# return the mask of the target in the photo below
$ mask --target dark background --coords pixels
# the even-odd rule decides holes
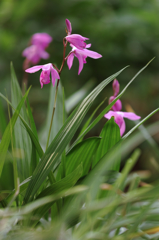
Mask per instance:
[[[30,38],[34,33],[41,32],[47,32],[53,37],[53,41],[47,50],[50,54],[50,59],[46,60],[41,60],[40,64],[45,64],[49,62],[56,63],[59,68],[62,62],[63,48],[62,40],[65,35],[65,19],[68,18],[72,24],[73,33],[77,33],[89,38],[92,45],[91,49],[103,55],[103,57],[96,60],[89,58],[80,75],[78,77],[78,61],[75,59],[71,70],[65,65],[61,75],[61,81],[65,89],[66,98],[78,90],[88,81],[92,79],[96,85],[106,78],[127,65],[131,65],[118,78],[122,89],[137,72],[151,59],[157,57],[148,67],[131,85],[121,99],[123,104],[123,112],[125,109],[125,105],[128,104],[133,108],[135,112],[143,118],[159,106],[159,4],[158,0],[129,0],[125,1],[115,0],[59,0],[0,0],[0,91],[4,94],[10,96],[10,63],[12,60],[20,85],[24,76],[22,66],[24,59],[21,52],[27,47]],[[34,74],[29,74],[29,85],[33,86],[30,93],[30,100],[34,116],[38,129],[43,125],[46,114],[48,99],[49,85],[45,85],[41,91],[39,80],[39,72]],[[145,143],[140,147],[145,150],[141,162],[142,168],[149,168],[149,161],[153,155]],[[95,104],[94,109],[106,96],[108,100],[112,93],[111,83],[102,93]],[[107,121],[103,118],[102,123],[95,128],[93,134],[98,135],[101,130],[101,126]],[[145,125],[152,123],[159,119],[159,113],[156,113]],[[126,120],[127,130],[134,126],[133,122]],[[157,142],[159,137],[156,135]],[[67,52],[70,51],[68,46]],[[7,106],[3,105],[7,110]]]

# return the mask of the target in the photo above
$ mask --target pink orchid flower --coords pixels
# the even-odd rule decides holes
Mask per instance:
[[[49,58],[49,54],[45,51],[45,48],[48,47],[49,43],[52,41],[52,37],[49,34],[45,33],[37,33],[32,36],[31,41],[32,45],[28,47],[23,51],[22,55],[28,59],[28,60],[34,64],[36,64],[40,61],[41,57],[43,59],[47,59]]]
[[[82,49],[86,47],[86,43],[83,41],[88,40],[90,39],[85,37],[84,37],[78,34],[71,34],[65,37],[65,39],[71,44],[77,48],[82,50]]]
[[[49,57],[49,55],[44,49],[37,45],[32,45],[30,46],[25,49],[24,50],[22,54],[25,57],[29,60],[34,64],[36,64],[40,61],[41,57],[43,59],[48,59]]]
[[[108,113],[104,115],[105,118],[110,119],[112,117],[114,117],[114,120],[119,127],[120,129],[120,135],[122,136],[124,134],[126,127],[124,119],[125,118],[132,120],[140,120],[138,119],[142,118],[134,113],[130,112],[114,111],[109,111]]]
[[[44,49],[47,48],[52,40],[52,38],[49,34],[45,33],[37,33],[33,35],[31,41],[32,44],[35,45],[39,46]]]
[[[72,28],[71,23],[67,18],[65,21],[67,29],[67,35],[70,35],[72,31]]]
[[[86,48],[85,48],[81,50],[77,48],[71,44],[69,45],[73,48],[72,49],[68,56],[67,61],[68,68],[71,69],[73,63],[74,57],[74,56],[78,58],[79,63],[79,67],[78,74],[79,75],[83,68],[84,63],[86,63],[86,58],[89,57],[96,59],[103,57],[99,53],[86,49],[91,47],[91,44],[86,45]]]
[[[50,72],[51,74],[53,87],[55,84],[56,79],[60,79],[59,73],[58,73],[56,69],[54,69],[51,63],[49,63],[44,65],[39,65],[26,69],[25,71],[29,73],[33,73],[39,71],[41,68],[42,70],[42,71],[40,75],[40,79],[41,89],[43,86],[43,84],[47,84],[50,83]]]
[[[124,119],[125,118],[132,120],[139,120],[141,117],[132,112],[124,112],[120,111],[122,108],[122,104],[119,98],[113,106],[112,105],[112,110],[114,111],[109,111],[108,113],[104,115],[105,118],[110,119],[112,117],[114,117],[114,120],[119,127],[120,129],[120,135],[122,136],[124,134],[126,127]],[[114,95],[109,98],[109,104],[115,99],[118,94],[120,89],[120,85],[117,79],[116,78],[113,82],[112,87],[113,87]]]

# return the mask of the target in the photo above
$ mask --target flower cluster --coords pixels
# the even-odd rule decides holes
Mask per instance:
[[[120,129],[120,135],[122,136],[124,134],[126,127],[124,119],[125,118],[132,120],[139,120],[140,118],[141,117],[132,112],[122,112],[121,110],[122,108],[122,104],[120,100],[118,99],[114,105],[112,106],[112,110],[114,111],[109,111],[108,113],[104,115],[105,118],[110,119],[112,117],[114,117],[114,120],[119,127]],[[113,82],[112,86],[113,86],[114,95],[109,98],[109,104],[115,99],[119,92],[120,87],[119,82],[115,79]]]
[[[78,74],[80,74],[86,61],[86,58],[89,57],[96,59],[100,58],[103,56],[95,52],[87,49],[91,47],[91,44],[86,44],[85,41],[89,39],[78,34],[72,34],[72,27],[70,21],[66,18],[67,35],[64,39],[63,41],[64,47],[64,55],[62,64],[60,70],[52,64],[50,63],[43,65],[36,66],[29,68],[25,70],[26,72],[31,73],[38,71],[42,68],[42,72],[40,76],[40,80],[41,88],[43,87],[43,84],[47,84],[50,83],[50,72],[51,74],[53,87],[56,79],[60,79],[60,75],[64,64],[67,59],[67,64],[69,69],[71,69],[73,63],[74,57],[74,56],[78,58],[79,63],[79,67]],[[24,56],[28,55],[27,56],[35,65],[40,58],[41,55],[41,58],[47,58],[47,54],[44,50],[44,48],[48,45],[46,44],[50,42],[44,41],[38,36],[34,36],[37,34],[35,34],[32,39],[33,46],[43,46],[42,50],[38,51],[38,54],[35,49],[33,49],[34,53],[35,54],[31,54],[31,50],[29,48],[33,47],[32,46],[24,50],[23,55]],[[68,55],[69,56],[65,57],[65,50],[68,42],[69,42],[72,49]]]
[[[33,64],[37,64],[40,60],[41,58],[44,59],[48,59],[49,57],[49,55],[45,50],[49,45],[52,40],[52,38],[49,34],[45,33],[37,33],[33,35],[31,39],[31,46],[30,46],[25,49],[24,50],[22,54],[25,57]]]

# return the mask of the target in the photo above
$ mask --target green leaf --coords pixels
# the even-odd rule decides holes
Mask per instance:
[[[82,102],[79,107],[75,109],[75,110],[66,121],[65,123],[48,148],[42,158],[40,162],[35,170],[25,196],[25,202],[27,202],[33,199],[34,195],[37,191],[49,173],[53,168],[57,162],[65,148],[74,135],[76,131],[81,123],[84,117],[91,106],[93,102],[99,94],[104,88],[104,87],[120,74],[124,69],[123,69],[111,76],[98,85]]]
[[[38,153],[35,146],[33,141],[32,140],[31,138],[32,144],[32,152],[31,156],[30,171],[32,176],[34,170],[35,170],[36,167],[39,162],[39,158]],[[31,109],[28,99],[28,97],[26,100],[28,112],[29,119],[30,121],[30,125],[32,130],[35,135],[37,140],[38,140],[38,136],[35,123],[34,120]]]
[[[93,167],[97,164],[100,159],[121,139],[120,135],[120,131],[119,126],[115,123],[114,118],[113,116],[104,126],[101,132],[100,136],[102,139],[99,146],[93,162]],[[119,171],[120,167],[120,154],[112,166],[112,168],[108,170],[112,170]]]
[[[89,172],[92,162],[95,152],[96,151],[101,140],[101,138],[97,137],[93,137],[85,140],[76,145],[69,153],[66,157],[66,175],[67,175],[74,171],[79,164],[82,164],[83,168],[83,171],[82,176],[84,176]],[[60,179],[60,176],[59,176],[61,173],[62,166],[61,164],[58,170],[57,177],[56,179]]]
[[[104,103],[106,99],[103,99],[105,100],[101,102],[93,112],[87,121],[84,125],[79,135],[79,136],[86,130],[93,118],[98,109],[102,106],[100,105],[104,105],[102,104]],[[82,140],[84,136],[82,138],[81,137],[79,142],[82,141]]]
[[[7,122],[6,117],[2,104],[1,100],[0,103],[0,132],[2,136],[7,126]]]
[[[61,128],[63,124],[63,95],[61,82],[59,82],[57,97],[56,106],[53,122],[52,129],[51,127],[51,132],[50,136],[49,143],[50,144]],[[51,85],[50,92],[49,104],[48,109],[47,115],[46,122],[43,129],[42,130],[39,135],[40,141],[45,148],[49,131],[52,114],[54,102],[56,87],[53,87],[53,85]]]
[[[141,153],[140,149],[136,149],[129,159],[127,160],[125,165],[122,171],[120,176],[117,180],[115,184],[115,186],[118,190],[119,189],[123,190],[124,183],[127,177],[127,176],[135,164],[139,157]]]
[[[131,134],[142,124],[155,113],[158,111],[159,111],[159,108],[158,108],[142,120],[133,128],[118,142],[115,146],[102,157],[98,163],[92,170],[88,176],[86,178],[84,183],[90,185],[97,181],[98,178],[104,174],[106,170],[111,168],[113,163],[118,156],[119,152],[119,148],[118,145],[121,145],[121,147],[120,151],[122,152],[122,156],[124,156],[130,152],[134,147],[134,143],[138,140],[139,137],[141,137],[140,141],[141,143],[144,139],[145,140],[144,136],[140,133],[137,134],[132,137],[127,139],[127,137]],[[142,141],[141,140],[142,138]]]
[[[20,160],[18,162],[17,160],[18,168],[18,176],[19,174],[21,180],[23,180],[31,175],[30,169],[31,157],[32,150],[32,146],[30,138],[21,123],[20,119],[17,119],[17,121],[14,127],[13,135],[14,143],[14,147],[20,156]],[[13,106],[16,107],[22,98],[22,93],[18,82],[14,71],[12,63],[11,64],[11,101]],[[21,115],[25,120],[28,124],[29,122],[25,105],[23,105],[21,111]],[[14,110],[12,110],[13,112],[14,114]]]
[[[49,195],[58,193],[66,189],[70,188],[75,185],[75,184],[80,177],[82,176],[83,170],[82,164],[81,163],[78,167],[64,178],[48,187],[40,193],[37,197],[37,199],[42,197],[49,196]]]
[[[36,137],[32,130],[28,124],[20,114],[19,113],[19,117],[24,125],[24,126],[26,129],[26,130],[28,133],[31,139],[34,144],[34,146],[35,146],[40,158],[44,155],[42,154],[44,154],[42,149],[39,143],[39,142]],[[0,97],[2,97],[15,111],[15,109],[12,104],[4,95],[0,93]]]
[[[61,180],[52,185],[48,187],[39,194],[36,199],[42,198],[53,194],[57,194],[65,190],[69,189],[75,185],[78,180],[82,175],[83,170],[82,165],[81,163],[73,172]],[[38,222],[41,217],[49,210],[54,203],[56,201],[54,201],[47,204],[36,210],[36,211],[32,214],[36,216],[36,221],[34,221],[34,225]]]
[[[30,87],[24,96],[21,100],[12,117],[9,123],[6,128],[1,141],[0,146],[0,154],[1,158],[0,165],[0,175],[1,175],[3,168],[4,163],[7,151],[10,143],[11,137],[12,132],[15,124],[19,115],[21,109],[23,105],[30,90]]]
[[[77,106],[77,105],[86,95],[93,86],[94,85],[94,81],[92,80],[89,81],[79,90],[73,94],[65,101],[67,113],[69,113],[73,108]]]
[[[77,144],[81,138],[82,138],[97,124],[103,117],[111,108],[120,97],[121,97],[128,87],[141,72],[152,62],[154,58],[151,60],[140,70],[135,75],[129,82],[126,86],[114,100],[101,112],[98,116],[88,127],[76,140],[72,145],[69,151],[71,150],[73,146]]]

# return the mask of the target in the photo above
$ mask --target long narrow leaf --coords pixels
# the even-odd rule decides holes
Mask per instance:
[[[11,132],[13,129],[19,115],[21,109],[23,105],[30,90],[30,87],[28,90],[18,105],[18,106],[15,111],[5,131],[1,142],[0,145],[0,154],[1,158],[0,165],[0,175],[1,175],[3,168],[4,163],[7,151],[10,143],[11,137]]]
[[[104,87],[120,74],[125,68],[115,74],[111,76],[98,85],[82,102],[80,105],[67,120],[44,154],[33,175],[32,179],[27,190],[25,198],[25,202],[27,202],[33,199],[34,195],[37,191],[49,173],[53,168],[67,145],[72,138],[81,123],[83,119],[93,102],[99,94],[104,88]]]
[[[39,142],[36,137],[32,130],[28,124],[20,114],[19,113],[19,117],[24,125],[26,129],[26,130],[28,133],[31,139],[35,146],[40,158],[44,155],[42,154],[44,154],[40,144],[39,143]],[[1,93],[0,92],[0,97],[1,97],[8,103],[9,103],[10,106],[15,110],[15,109],[10,101]]]
[[[88,127],[76,140],[72,145],[70,149],[69,148],[69,152],[75,144],[89,132],[103,117],[105,113],[106,114],[111,108],[115,103],[124,93],[128,87],[135,79],[148,65],[152,62],[154,58],[151,60],[139,71],[138,72],[129,82],[119,95],[101,112],[98,116]]]
[[[13,133],[14,147],[19,153],[21,157],[20,161],[17,161],[19,172],[20,179],[23,180],[31,175],[30,169],[31,157],[32,150],[32,146],[30,138],[22,125],[20,120],[18,117],[16,124],[15,124]],[[21,89],[17,80],[12,63],[11,64],[11,101],[13,106],[16,108],[22,98],[22,94]],[[25,105],[23,105],[21,110],[21,114],[24,119],[25,119],[28,124],[29,122],[29,121],[26,108]],[[12,112],[14,113],[14,111],[12,108]]]

